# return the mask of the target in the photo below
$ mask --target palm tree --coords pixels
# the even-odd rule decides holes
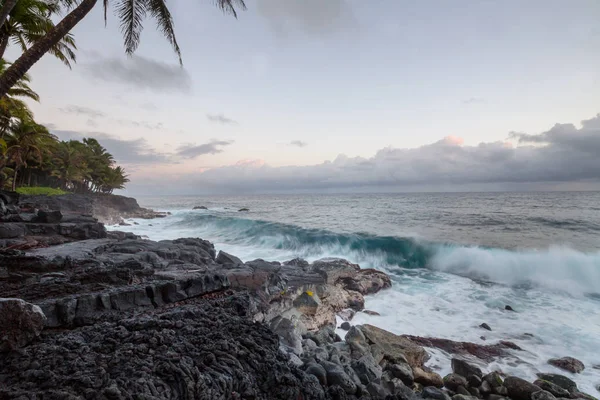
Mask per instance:
[[[42,145],[46,139],[54,138],[45,127],[30,120],[21,121],[11,128],[11,131],[7,137],[6,143],[7,145],[6,154],[8,161],[14,163],[14,172],[12,186],[13,192],[16,188],[17,184],[18,173],[20,169],[27,166],[29,161],[34,160],[41,164],[43,155]]]
[[[53,168],[52,175],[57,177],[61,182],[62,189],[69,190],[73,190],[88,177],[90,171],[86,161],[85,155],[83,151],[82,143],[74,140],[59,142],[56,146],[52,161]]]
[[[33,120],[33,114],[22,98],[39,101],[39,95],[29,87],[30,77],[26,74],[10,88],[6,96],[0,98],[0,138],[4,137],[10,127],[11,122],[15,120]],[[8,64],[5,60],[0,60],[0,75],[6,70]]]
[[[46,53],[59,43],[95,6],[98,0],[61,0],[68,6],[74,7],[70,13],[25,51],[0,77],[0,98],[4,96],[13,85]],[[181,53],[175,35],[172,17],[164,0],[121,0],[116,6],[116,12],[121,21],[121,31],[124,37],[125,51],[130,55],[134,53],[140,43],[140,35],[143,29],[142,22],[148,14],[156,21],[158,28],[173,48],[181,63]],[[245,9],[244,0],[215,0],[217,5],[225,12],[237,17],[236,7]],[[103,0],[105,21],[109,0]]]
[[[115,189],[124,189],[125,185],[129,180],[123,168],[118,166],[114,168],[109,168],[108,173],[105,179],[104,184],[102,187],[102,192],[112,194]]]
[[[7,47],[10,42],[20,47],[22,52],[26,52],[29,47],[40,39],[55,26],[51,18],[60,12],[59,4],[55,2],[50,2],[43,0],[19,0],[9,14],[9,16],[0,27],[0,58],[3,56]],[[73,35],[68,33],[48,51],[68,66],[71,67],[71,62],[76,60],[75,52],[76,46]]]

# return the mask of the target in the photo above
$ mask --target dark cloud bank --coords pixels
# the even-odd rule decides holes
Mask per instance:
[[[582,128],[569,124],[557,124],[549,130],[540,134],[510,133],[510,139],[519,143],[515,147],[505,142],[482,143],[476,146],[461,146],[455,138],[446,138],[435,143],[412,149],[383,148],[370,158],[339,156],[333,161],[311,166],[270,167],[265,165],[245,163],[211,169],[200,174],[182,177],[180,182],[171,182],[170,190],[174,193],[241,192],[330,191],[374,191],[383,190],[398,191],[424,188],[443,191],[464,188],[468,190],[535,190],[551,188],[577,188],[581,189],[600,188],[600,114],[593,118],[582,122]],[[143,191],[141,185],[132,189]]]
[[[103,81],[122,84],[139,89],[144,89],[172,93],[190,93],[192,81],[188,72],[183,68],[176,64],[169,64],[139,56],[133,56],[125,58],[106,58],[97,54],[91,54],[91,62],[85,64],[85,72],[96,79]]]
[[[169,163],[173,162],[168,154],[158,152],[147,144],[146,140],[142,138],[127,140],[120,139],[101,132],[80,132],[67,130],[51,129],[52,133],[62,140],[80,140],[86,137],[94,137],[112,154],[118,163],[142,165],[143,164],[154,164]]]

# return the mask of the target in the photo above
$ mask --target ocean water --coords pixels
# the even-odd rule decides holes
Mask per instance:
[[[258,258],[283,261],[300,256],[310,261],[324,257],[343,257],[366,268],[380,268],[392,276],[393,288],[366,298],[366,308],[379,312],[382,316],[357,315],[352,323],[369,323],[395,333],[437,337],[486,344],[508,339],[519,345],[524,351],[511,351],[511,356],[480,367],[488,371],[497,370],[531,379],[539,372],[566,373],[547,364],[548,358],[570,356],[583,360],[586,370],[572,377],[583,391],[598,396],[595,386],[600,384],[600,370],[592,367],[600,364],[600,192],[573,193],[501,193],[306,195],[281,195],[214,197],[183,197],[137,198],[141,205],[173,213],[168,218],[153,220],[138,220],[129,230],[156,240],[183,237],[199,237],[212,241],[216,247],[236,255],[246,261]],[[429,365],[443,375],[451,370],[448,355],[433,349]],[[491,332],[478,327],[482,322],[489,323]],[[503,311],[505,305],[511,305],[517,312]],[[206,206],[209,210],[191,210],[195,206]],[[237,212],[241,208],[249,208],[250,212]]]

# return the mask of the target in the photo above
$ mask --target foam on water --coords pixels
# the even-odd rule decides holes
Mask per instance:
[[[382,316],[369,316],[361,312],[353,319],[354,324],[369,323],[398,334],[438,337],[484,344],[507,339],[519,345],[525,351],[511,351],[514,356],[482,367],[488,370],[500,369],[506,373],[534,379],[537,372],[565,373],[547,364],[548,358],[572,356],[583,361],[587,368],[582,374],[573,377],[583,391],[594,394],[596,384],[600,384],[600,375],[591,367],[600,363],[600,299],[593,294],[600,293],[600,252],[585,253],[565,247],[553,247],[543,250],[516,251],[428,242],[421,239],[379,236],[362,233],[342,234],[319,229],[309,229],[287,224],[249,219],[224,209],[199,212],[177,211],[167,218],[154,220],[137,220],[137,224],[126,229],[156,240],[184,237],[201,237],[215,243],[216,248],[232,253],[246,261],[258,258],[283,261],[301,256],[310,261],[324,257],[342,257],[358,263],[364,268],[374,267],[386,270],[393,278],[393,288],[366,298],[366,308],[379,312]],[[450,371],[449,357],[441,351],[433,350],[430,365],[439,368],[442,375]],[[484,321],[492,327],[491,332],[478,327]],[[502,310],[509,303],[517,312]]]

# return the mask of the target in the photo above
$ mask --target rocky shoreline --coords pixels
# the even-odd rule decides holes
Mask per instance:
[[[533,383],[496,372],[485,374],[471,360],[489,361],[515,350],[514,344],[504,341],[486,346],[440,339],[396,335],[370,325],[352,325],[353,314],[364,311],[364,297],[391,287],[390,277],[380,271],[362,268],[342,259],[325,259],[309,263],[298,258],[284,263],[256,260],[245,262],[223,251],[217,253],[212,243],[195,237],[155,242],[122,232],[107,232],[102,222],[117,223],[123,218],[157,218],[165,215],[139,207],[135,200],[120,196],[97,198],[80,195],[18,198],[13,192],[0,192],[0,399],[366,399],[507,400],[595,399],[578,391],[576,383],[565,375],[543,374]],[[451,374],[443,378],[425,365],[432,347],[453,355]],[[553,365],[578,369],[577,360],[555,360]],[[336,334],[336,316],[344,320],[345,341]]]

